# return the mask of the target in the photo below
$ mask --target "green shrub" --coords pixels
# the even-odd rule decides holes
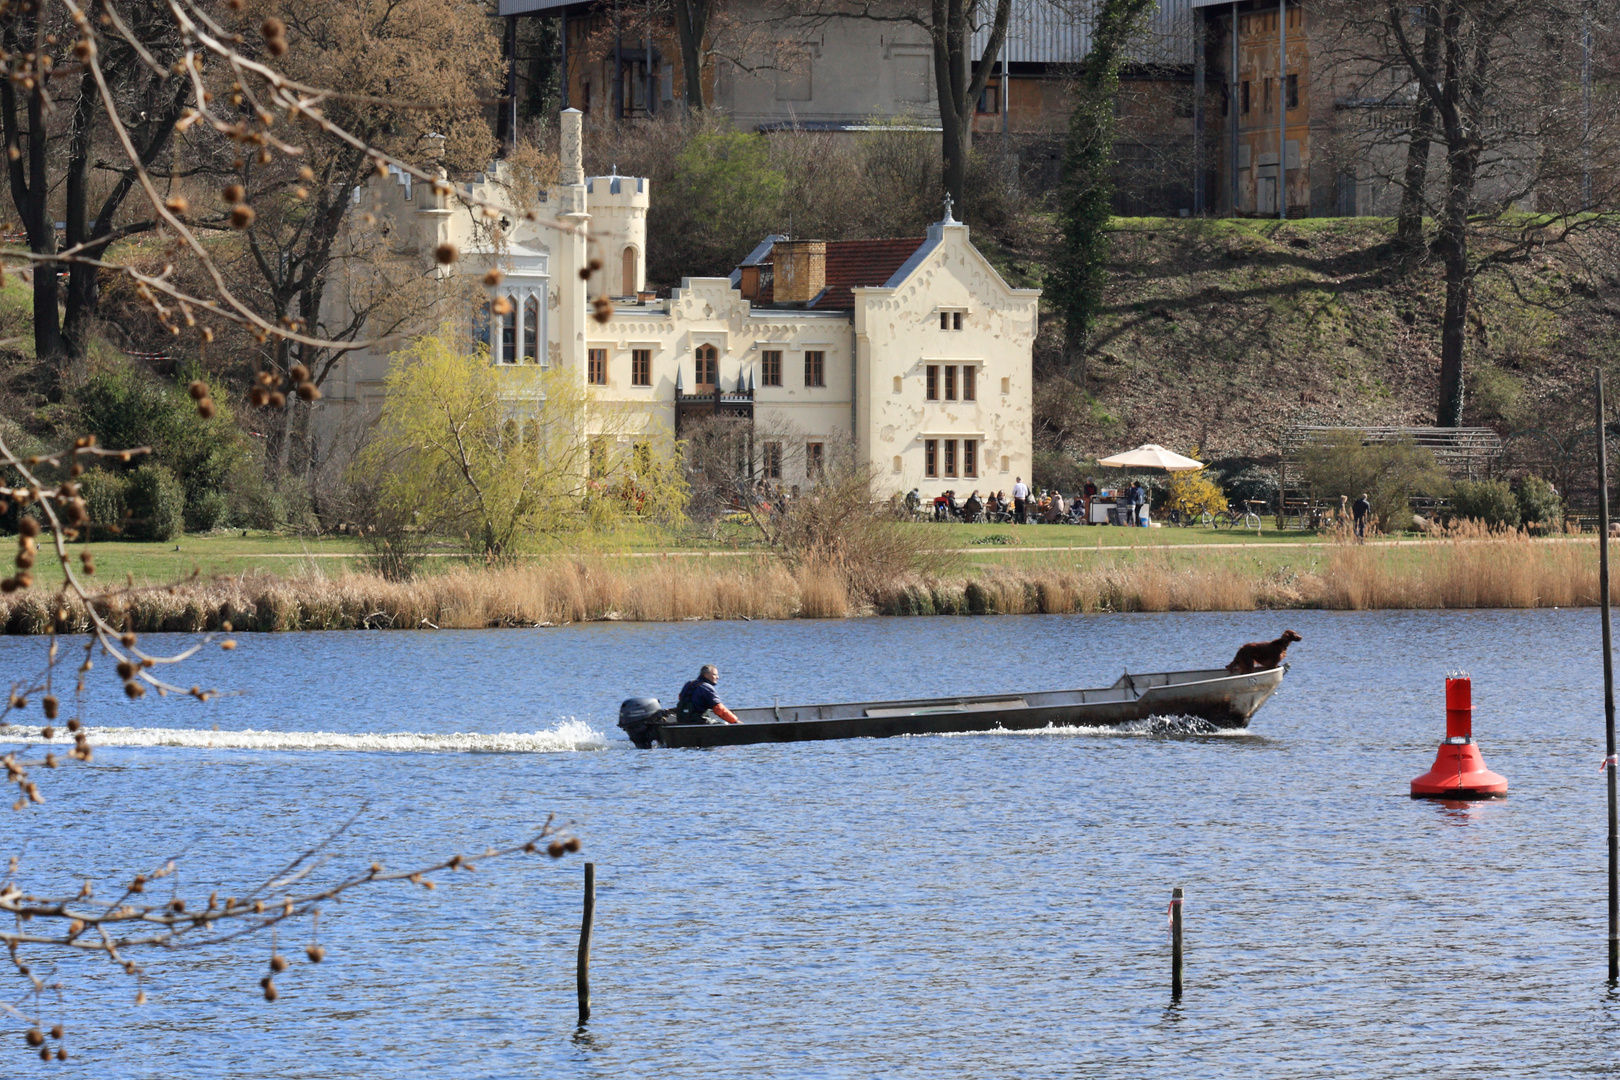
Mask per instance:
[[[1539,477],[1527,475],[1519,480],[1514,489],[1522,519],[1526,525],[1535,524],[1545,529],[1557,529],[1563,525],[1563,502],[1551,483]]]
[[[184,487],[172,471],[163,465],[146,464],[130,473],[125,499],[127,510],[131,513],[124,533],[129,539],[152,541],[167,541],[181,535],[184,529],[185,493]]]
[[[103,446],[121,449],[151,447],[153,461],[160,462],[181,479],[192,497],[211,491],[228,490],[236,476],[244,472],[254,455],[244,434],[235,426],[226,397],[215,398],[216,416],[205,421],[184,388],[195,372],[184,373],[176,383],[160,380],[128,363],[99,366],[72,395],[72,411],[78,429],[95,433]]]
[[[185,526],[188,531],[205,532],[230,525],[231,519],[231,508],[229,496],[225,492],[216,489],[199,492],[193,492],[187,500],[185,508]]]
[[[103,540],[120,533],[124,524],[127,505],[128,479],[122,474],[99,468],[91,468],[79,478],[80,491],[86,502],[90,521],[89,535],[92,540]]]
[[[279,531],[287,525],[289,517],[287,503],[283,494],[266,483],[246,492],[238,492],[233,500],[232,517],[240,526],[267,531]]]
[[[1518,528],[1521,516],[1519,502],[1507,482],[1496,480],[1474,481],[1460,481],[1456,483],[1451,500],[1456,517],[1476,520],[1493,527]]]
[[[1432,453],[1409,438],[1394,442],[1363,445],[1364,435],[1355,430],[1328,432],[1301,452],[1301,465],[1313,498],[1336,501],[1341,495],[1353,500],[1365,491],[1380,528],[1403,529],[1411,525],[1410,499],[1413,495],[1442,493],[1448,485],[1445,475],[1435,463]]]

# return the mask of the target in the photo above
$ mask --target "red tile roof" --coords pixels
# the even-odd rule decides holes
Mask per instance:
[[[884,286],[893,275],[925,242],[925,237],[895,239],[830,241],[826,244],[826,288],[821,297],[809,306],[816,310],[852,310],[854,306],[851,288],[863,286]],[[766,285],[753,302],[759,306],[769,306],[774,302],[772,286]]]

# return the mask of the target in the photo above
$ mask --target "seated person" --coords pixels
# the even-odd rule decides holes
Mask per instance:
[[[965,522],[977,522],[984,510],[984,505],[980,499],[977,490],[974,490],[962,507],[962,517]]]
[[[706,664],[701,668],[697,678],[686,683],[680,693],[676,710],[676,723],[707,723],[706,714],[711,711],[723,721],[732,724],[740,723],[739,719],[719,700],[716,688],[719,672],[713,664]]]
[[[935,521],[945,521],[949,520],[948,498],[943,494],[935,497],[933,501],[933,515]]]

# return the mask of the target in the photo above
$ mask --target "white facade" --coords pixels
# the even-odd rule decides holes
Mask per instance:
[[[545,193],[537,223],[508,214],[509,239],[498,247],[480,239],[479,218],[460,200],[386,178],[373,181],[380,212],[413,237],[401,250],[425,259],[440,243],[453,243],[463,254],[456,271],[479,278],[493,265],[505,275],[490,299],[508,298],[512,311],[473,319],[473,334],[498,366],[557,365],[599,401],[620,408],[623,439],[672,437],[679,394],[751,394],[758,441],[785,443],[780,476],[763,476],[786,486],[815,482],[815,456],[852,452],[889,491],[1003,490],[1031,472],[1032,347],[1037,328],[1039,290],[1011,289],[969,241],[968,228],[949,218],[932,226],[904,264],[879,284],[849,284],[852,310],[753,303],[727,278],[689,278],[665,300],[644,293],[648,181],[637,177],[582,177],[579,113],[563,115],[563,159],[558,186]],[[360,350],[345,357],[329,382],[318,413],[329,438],[347,422],[375,417],[388,364],[387,352]],[[510,206],[502,162],[466,188],[469,194]],[[592,299],[605,293],[613,296],[613,315],[604,324],[592,316]],[[755,449],[758,470],[771,468],[762,444]],[[579,274],[595,258],[601,265],[585,282]],[[514,402],[518,413],[541,406]]]

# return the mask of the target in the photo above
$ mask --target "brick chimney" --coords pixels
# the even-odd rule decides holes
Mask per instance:
[[[826,288],[826,242],[818,240],[781,240],[773,245],[771,257],[773,264],[773,301],[780,304],[805,304],[816,298]]]

